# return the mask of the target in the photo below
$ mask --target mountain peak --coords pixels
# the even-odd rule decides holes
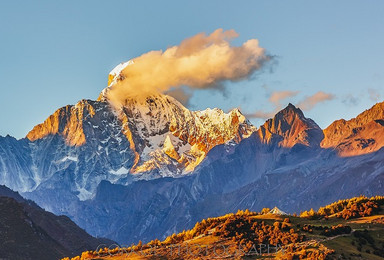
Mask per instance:
[[[305,117],[303,113],[300,109],[289,103],[287,107],[278,112],[272,119],[268,119],[259,129],[259,135],[264,142],[269,143],[275,140],[283,147],[292,147],[297,144],[302,144],[306,146],[319,146],[320,143],[323,137],[322,131],[318,125],[311,119]]]
[[[111,88],[114,85],[119,81],[124,79],[124,78],[121,72],[128,66],[134,64],[134,61],[132,60],[128,60],[130,61],[120,63],[113,69],[112,69],[108,75],[108,85],[107,87],[103,89],[98,98],[97,101],[107,101],[107,94],[108,92]]]
[[[277,207],[275,206],[273,209],[268,212],[268,214],[279,215],[289,215],[289,214],[281,210]]]
[[[286,117],[289,115],[295,115],[299,117],[300,118],[305,118],[304,114],[301,109],[295,106],[291,103],[289,103],[286,107],[278,112],[275,116],[282,115]]]

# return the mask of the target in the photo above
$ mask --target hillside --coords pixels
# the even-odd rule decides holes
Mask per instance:
[[[66,216],[57,216],[38,207],[34,202],[23,199],[19,194],[12,191],[4,186],[0,186],[0,259],[7,259],[24,260],[33,259],[50,260],[59,258],[68,255],[75,255],[80,253],[85,250],[95,248],[102,243],[111,243],[111,240],[101,239],[97,239],[87,234],[84,230],[80,228]]]
[[[174,234],[161,241],[157,239],[145,244],[140,241],[138,244],[126,247],[97,248],[100,250],[84,252],[81,256],[73,257],[72,260],[83,259],[207,259],[336,259],[384,259],[384,197],[379,196],[368,198],[363,196],[336,202],[321,208],[317,211],[302,212],[300,216],[272,214],[268,207],[259,212],[241,211],[214,218],[209,218],[197,223],[193,229]],[[352,212],[356,209],[359,214],[336,214],[341,213]]]

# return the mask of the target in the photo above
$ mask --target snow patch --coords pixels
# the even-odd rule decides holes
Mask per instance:
[[[64,162],[68,160],[77,162],[78,161],[78,157],[76,156],[67,156],[63,158],[59,161],[61,162]]]
[[[109,74],[113,76],[119,75],[123,69],[127,67],[129,65],[130,65],[134,64],[133,60],[129,60],[129,61],[118,64]]]
[[[81,201],[84,201],[91,198],[93,194],[89,191],[84,188],[80,188],[78,189],[79,193],[77,196]]]
[[[121,167],[121,168],[117,170],[112,170],[114,169],[109,170],[109,173],[116,175],[121,175],[128,174],[129,172],[129,170],[124,167]]]

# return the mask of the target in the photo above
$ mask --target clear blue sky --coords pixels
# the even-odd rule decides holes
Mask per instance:
[[[35,125],[41,122],[61,106],[72,104],[83,98],[96,99],[99,93],[107,85],[107,74],[117,64],[152,50],[164,49],[200,32],[210,33],[219,28],[235,30],[241,35],[234,41],[235,45],[256,37],[269,54],[276,56],[276,63],[271,70],[260,72],[253,80],[228,84],[225,92],[197,91],[191,101],[190,109],[203,109],[210,107],[218,107],[227,110],[238,106],[245,114],[262,109],[268,111],[274,110],[268,99],[270,92],[286,90],[300,91],[299,95],[284,100],[284,105],[290,102],[295,103],[319,91],[333,94],[335,99],[320,104],[305,113],[324,128],[335,119],[353,117],[376,102],[384,100],[384,1],[246,1],[94,1],[15,1],[0,2],[0,65],[1,86],[0,105],[0,135],[10,134],[20,139]],[[262,121],[254,119],[256,126]]]

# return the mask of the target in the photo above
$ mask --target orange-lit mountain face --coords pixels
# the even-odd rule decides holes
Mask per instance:
[[[88,102],[86,100],[82,100],[74,106],[68,105],[64,107],[59,109],[53,114],[46,119],[45,122],[34,127],[26,136],[30,141],[34,141],[45,137],[49,135],[53,135],[57,134],[63,136],[67,144],[71,146],[81,146],[86,142],[83,128],[83,124],[87,121],[88,118],[92,118],[95,114],[95,110],[93,106]]]
[[[384,146],[384,102],[378,103],[371,108],[358,115],[357,117],[347,121],[342,119],[334,122],[324,130],[324,138],[321,143],[321,147],[326,148],[335,148],[341,156],[354,156],[374,152]]]
[[[318,147],[323,137],[322,129],[312,120],[305,117],[302,111],[291,104],[289,104],[286,108],[277,113],[272,119],[268,119],[257,131],[261,139],[266,143],[277,142],[279,146],[283,147],[290,148],[297,144],[301,144],[310,147]]]

